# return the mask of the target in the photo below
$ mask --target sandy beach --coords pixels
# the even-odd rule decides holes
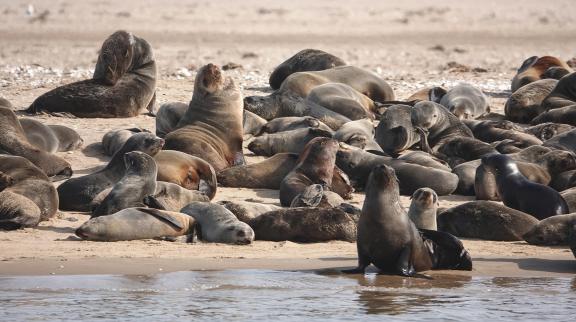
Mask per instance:
[[[351,2],[322,0],[314,1],[168,1],[34,1],[35,16],[26,16],[27,1],[0,1],[0,96],[10,100],[17,109],[25,109],[37,96],[60,85],[91,77],[101,42],[117,29],[125,29],[148,40],[153,47],[159,69],[157,88],[157,104],[174,101],[188,102],[192,96],[193,80],[198,68],[210,62],[220,65],[234,63],[242,66],[225,72],[241,85],[244,95],[265,95],[270,92],[268,77],[274,67],[301,49],[308,48],[322,49],[343,58],[346,62],[375,72],[391,84],[398,99],[403,99],[419,88],[432,85],[450,86],[465,81],[481,88],[489,97],[492,111],[502,112],[515,71],[524,59],[533,55],[554,55],[566,60],[576,56],[576,16],[576,3],[569,0],[529,1],[484,1],[481,7],[474,1],[404,1],[400,3],[384,3],[362,0]],[[108,243],[82,241],[74,235],[74,230],[90,217],[86,213],[59,212],[57,216],[33,228],[8,232],[0,231],[0,275],[95,274],[141,274],[185,270],[252,268],[296,270],[324,269],[335,270],[356,265],[356,247],[354,243],[340,242],[309,244],[258,241],[246,246],[196,243],[186,244],[152,240]],[[448,272],[477,276],[519,276],[526,277],[573,276],[576,271],[576,261],[568,247],[535,247],[522,242],[497,242],[474,240],[462,240],[473,257],[475,267],[472,272]],[[138,126],[155,131],[154,117],[142,116],[126,119],[82,119],[45,116],[33,116],[44,123],[66,125],[78,131],[85,143],[81,150],[58,154],[72,164],[75,177],[88,174],[105,165],[108,160],[99,146],[102,136],[111,130]],[[255,200],[265,203],[279,204],[278,191],[219,187],[215,200]],[[451,207],[474,199],[461,196],[440,197],[440,207]],[[361,208],[365,195],[356,192],[351,203]],[[248,164],[263,160],[245,149]],[[402,197],[402,206],[409,207],[409,197]]]

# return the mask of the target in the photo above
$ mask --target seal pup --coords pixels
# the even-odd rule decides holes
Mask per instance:
[[[250,221],[263,214],[271,211],[275,211],[281,209],[281,207],[271,204],[265,204],[256,202],[240,201],[219,201],[217,203],[223,206],[230,211],[241,221],[249,224]]]
[[[188,104],[183,103],[179,102],[170,102],[161,105],[158,110],[156,114],[155,122],[156,126],[156,136],[163,138],[169,133],[177,129],[178,124],[186,112],[188,108]]]
[[[460,241],[450,234],[429,230],[418,230],[414,224],[409,218],[399,202],[399,185],[393,169],[385,165],[377,165],[372,171],[366,187],[366,196],[358,223],[357,234],[358,268],[344,271],[346,273],[363,273],[368,265],[373,264],[382,271],[398,274],[404,276],[413,276],[418,272],[433,269],[449,269],[472,270],[472,259]]]
[[[322,208],[313,208],[305,207],[303,208],[284,208],[267,212],[251,220],[249,223],[254,230],[257,240],[278,241],[288,241],[304,243],[308,243],[325,242],[333,240],[341,240],[351,242],[356,241],[356,226],[359,215],[346,212],[345,207]]]
[[[192,217],[181,213],[147,208],[127,208],[110,215],[92,218],[76,229],[75,234],[79,237],[85,240],[110,242],[149,239],[169,237],[176,237],[186,235],[193,235],[194,231],[195,221]]]
[[[105,154],[109,156],[113,156],[116,152],[122,148],[122,147],[130,137],[137,133],[150,133],[149,131],[141,128],[132,128],[128,129],[115,130],[110,131],[105,134],[102,139],[101,144]]]
[[[282,117],[273,119],[269,121],[261,127],[259,132],[254,136],[259,136],[265,133],[269,134],[288,131],[305,128],[318,128],[325,131],[329,132],[333,132],[332,129],[317,119],[313,117],[309,116],[304,116],[300,117]]]
[[[382,149],[374,140],[375,129],[372,120],[366,118],[346,123],[339,128],[334,134],[333,137],[340,142],[341,142],[364,149],[369,150],[381,151]]]
[[[156,191],[151,195],[147,196],[143,199],[143,203],[147,206],[152,208],[171,211],[179,211],[184,207],[189,204],[196,201],[209,202],[210,198],[202,192],[194,190],[185,189],[178,185],[170,182],[156,181]]]
[[[185,114],[177,125],[178,129],[167,134],[165,138],[166,142],[165,149],[181,151],[194,156],[200,157],[212,165],[217,172],[234,165],[239,165],[245,163],[242,151],[243,137],[243,125],[242,94],[232,78],[223,76],[220,69],[215,65],[209,64],[202,67],[195,78],[194,91],[193,97]]]
[[[411,203],[408,212],[408,216],[416,226],[418,229],[437,230],[437,226],[436,215],[439,204],[438,197],[435,191],[429,188],[420,188],[414,192],[414,193],[411,197]]]
[[[26,112],[33,114],[43,112],[69,113],[77,117],[94,118],[104,118],[133,117],[138,115],[146,108],[150,114],[154,111],[157,70],[150,44],[145,40],[125,31],[116,31],[103,42],[92,79],[72,83],[54,89],[35,99]]]
[[[277,66],[271,74],[269,79],[269,83],[272,89],[278,89],[286,78],[295,72],[312,71],[316,71],[323,70],[345,65],[347,64],[342,59],[324,51],[315,49],[305,49],[300,51]]]
[[[495,175],[498,193],[505,206],[525,212],[541,220],[551,216],[568,213],[568,206],[565,201],[558,192],[551,188],[540,184],[529,181],[520,171],[516,163],[506,155],[497,154],[488,156],[482,158],[482,164]]]
[[[488,100],[485,94],[477,88],[469,84],[462,83],[448,90],[445,95],[443,95],[439,103],[447,108],[452,113],[460,119],[474,119],[490,112],[490,108],[488,104]]]
[[[44,221],[56,215],[59,201],[55,188],[44,172],[33,164],[28,160],[22,157],[5,155],[0,155],[0,229],[12,230],[27,227],[35,227],[40,221]]]
[[[544,245],[548,246],[555,245],[568,245],[570,232],[576,223],[576,213],[572,213],[570,214],[553,216],[542,220],[531,230],[523,235],[524,240],[530,244],[537,245]]]
[[[217,179],[215,170],[210,164],[202,159],[179,151],[167,150],[162,150],[155,155],[154,158],[158,166],[158,173],[157,180],[174,183],[190,190],[198,190],[203,193],[211,199],[216,195],[217,187]]]
[[[272,156],[278,153],[300,153],[309,142],[315,138],[320,137],[332,138],[332,133],[318,128],[304,128],[294,130],[276,133],[268,134],[256,137],[249,143],[247,148],[256,155],[263,156]]]
[[[165,141],[150,133],[137,133],[128,139],[122,148],[116,153],[104,168],[94,173],[85,176],[69,179],[58,187],[58,193],[60,201],[60,209],[72,211],[90,211],[90,204],[96,195],[108,188],[112,186],[123,178],[126,172],[126,166],[123,159],[125,153],[133,151],[140,151],[152,156],[156,155],[162,148]]]
[[[42,170],[48,177],[52,177],[53,181],[63,180],[72,176],[72,172],[71,165],[66,161],[58,156],[49,153],[39,149],[31,144],[28,140],[24,131],[18,119],[13,111],[7,108],[0,107],[0,150],[7,154],[24,157]]]
[[[244,109],[243,114],[243,135],[250,135],[254,136],[261,132],[261,128],[268,122],[261,117]]]
[[[238,220],[230,211],[221,205],[213,203],[203,202],[194,202],[181,209],[181,212],[193,217],[198,225],[197,228],[199,237],[202,241],[209,242],[233,244],[251,244],[255,236],[252,228],[247,224]]]
[[[436,103],[440,103],[441,99],[447,92],[446,88],[439,86],[432,87],[426,87],[421,89],[409,96],[406,100],[408,102],[413,102],[415,103],[421,101],[431,101]]]
[[[29,142],[34,146],[49,153],[73,151],[82,146],[83,141],[77,132],[70,128],[58,125],[45,125],[34,119],[23,118],[19,120]]]
[[[291,205],[294,198],[305,190],[309,186],[315,184],[322,184],[330,191],[333,175],[333,170],[335,166],[336,156],[339,146],[336,140],[328,138],[316,138],[309,142],[304,151],[300,157],[296,166],[282,181],[280,188],[280,202],[282,206],[287,207]]]
[[[323,185],[319,184],[314,184],[305,188],[302,192],[295,196],[289,206],[290,208],[307,207],[327,208],[331,208],[336,207],[344,203],[344,199],[341,196],[334,192],[324,189]]]
[[[552,67],[562,67],[568,70],[572,70],[566,63],[555,57],[551,56],[541,56],[543,57],[533,56],[526,59],[519,68],[511,83],[511,89],[512,93],[516,92],[520,88],[528,84],[539,80],[548,69]]]
[[[438,213],[437,220],[438,230],[452,234],[459,237],[498,241],[518,241],[523,240],[523,235],[534,228],[540,222],[536,218],[528,214],[505,206],[499,203],[488,201],[472,201],[457,206]]]
[[[282,181],[287,174],[294,169],[298,161],[299,155],[295,153],[278,153],[267,159],[257,163],[246,165],[234,166],[217,173],[217,182],[221,185],[227,187],[238,187],[258,189],[279,189]]]
[[[92,212],[92,218],[111,214],[127,208],[140,207],[144,206],[143,201],[145,197],[155,194],[156,188],[157,166],[153,158],[149,155],[143,152],[137,151],[132,151],[124,154],[125,172],[124,176],[113,186],[111,191],[97,207]]]
[[[506,118],[511,121],[526,124],[533,120],[537,116],[546,111],[546,110],[542,105],[543,100],[549,95],[558,82],[557,80],[549,79],[542,79],[523,86],[514,92],[512,94],[506,101],[504,110]]]
[[[411,115],[412,107],[407,105],[402,105],[396,104],[387,108],[380,118],[380,121],[375,130],[375,140],[380,146],[384,152],[390,155],[395,155],[410,148],[420,141],[420,137],[414,128],[411,119]]]

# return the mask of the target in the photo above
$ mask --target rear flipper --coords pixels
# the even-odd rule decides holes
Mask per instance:
[[[424,229],[419,229],[425,243],[428,244],[434,264],[434,269],[439,269],[472,270],[472,260],[470,255],[460,240],[449,233]]]
[[[406,276],[408,277],[415,276],[416,272],[413,266],[412,259],[412,252],[411,245],[406,245],[402,250],[397,262],[396,265],[397,272],[402,276]]]
[[[361,250],[359,246],[358,248],[358,267],[351,269],[342,270],[342,273],[349,274],[364,274],[365,270],[370,264],[371,262],[368,256],[364,255]]]

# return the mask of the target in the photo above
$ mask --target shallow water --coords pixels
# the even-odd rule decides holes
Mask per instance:
[[[158,274],[148,276],[124,275],[87,275],[0,277],[0,321],[97,320],[107,321],[118,320],[157,321],[161,320],[228,321],[252,320],[265,321],[290,321],[323,320],[329,321],[376,320],[380,321],[388,317],[401,321],[438,320],[470,321],[505,320],[535,320],[574,321],[576,317],[576,278],[496,278],[437,275],[432,280],[420,278],[406,278],[368,274],[364,276],[351,276],[336,274],[257,270],[231,270],[227,271],[201,271]]]

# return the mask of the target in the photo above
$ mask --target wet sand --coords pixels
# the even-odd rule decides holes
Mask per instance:
[[[242,1],[166,1],[162,2],[129,0],[119,3],[104,1],[38,1],[34,3],[37,14],[48,10],[45,21],[35,20],[24,13],[28,1],[17,0],[0,4],[0,96],[7,98],[19,109],[24,109],[39,95],[57,86],[90,77],[102,40],[117,29],[127,29],[148,40],[153,46],[159,70],[157,105],[171,101],[189,102],[196,69],[210,62],[222,65],[233,61],[243,67],[225,72],[240,84],[245,95],[265,95],[270,92],[267,85],[268,75],[276,65],[303,48],[319,48],[338,55],[350,64],[372,70],[390,82],[400,100],[421,87],[433,85],[450,86],[466,80],[488,93],[492,110],[502,112],[514,72],[524,59],[533,55],[555,55],[567,60],[576,55],[576,19],[571,14],[576,7],[572,1],[523,1],[519,8],[516,1],[487,1],[480,8],[476,1],[406,1],[402,3],[345,2],[296,0],[288,2]],[[263,268],[296,270],[333,269],[354,266],[356,257],[355,244],[343,242],[308,244],[259,242],[246,246],[210,244],[179,244],[152,240],[111,243],[83,242],[74,237],[74,229],[89,218],[86,214],[63,212],[34,229],[0,233],[0,274],[33,275],[42,274],[147,273],[199,269]],[[566,247],[535,247],[522,242],[497,242],[463,240],[474,259],[475,269],[472,273],[453,273],[487,276],[556,276],[576,273],[576,260]],[[76,129],[86,141],[83,150],[59,154],[72,164],[76,176],[93,172],[108,162],[97,144],[108,130],[140,126],[154,131],[154,119],[147,116],[125,119],[78,119],[34,116],[47,124],[62,124]],[[252,199],[278,204],[278,191],[268,190],[219,188],[215,201]],[[457,196],[441,197],[441,207],[454,206],[473,198]],[[362,206],[363,194],[355,193],[353,203]],[[248,163],[262,160],[246,151]],[[404,207],[409,206],[409,198],[402,197]]]

